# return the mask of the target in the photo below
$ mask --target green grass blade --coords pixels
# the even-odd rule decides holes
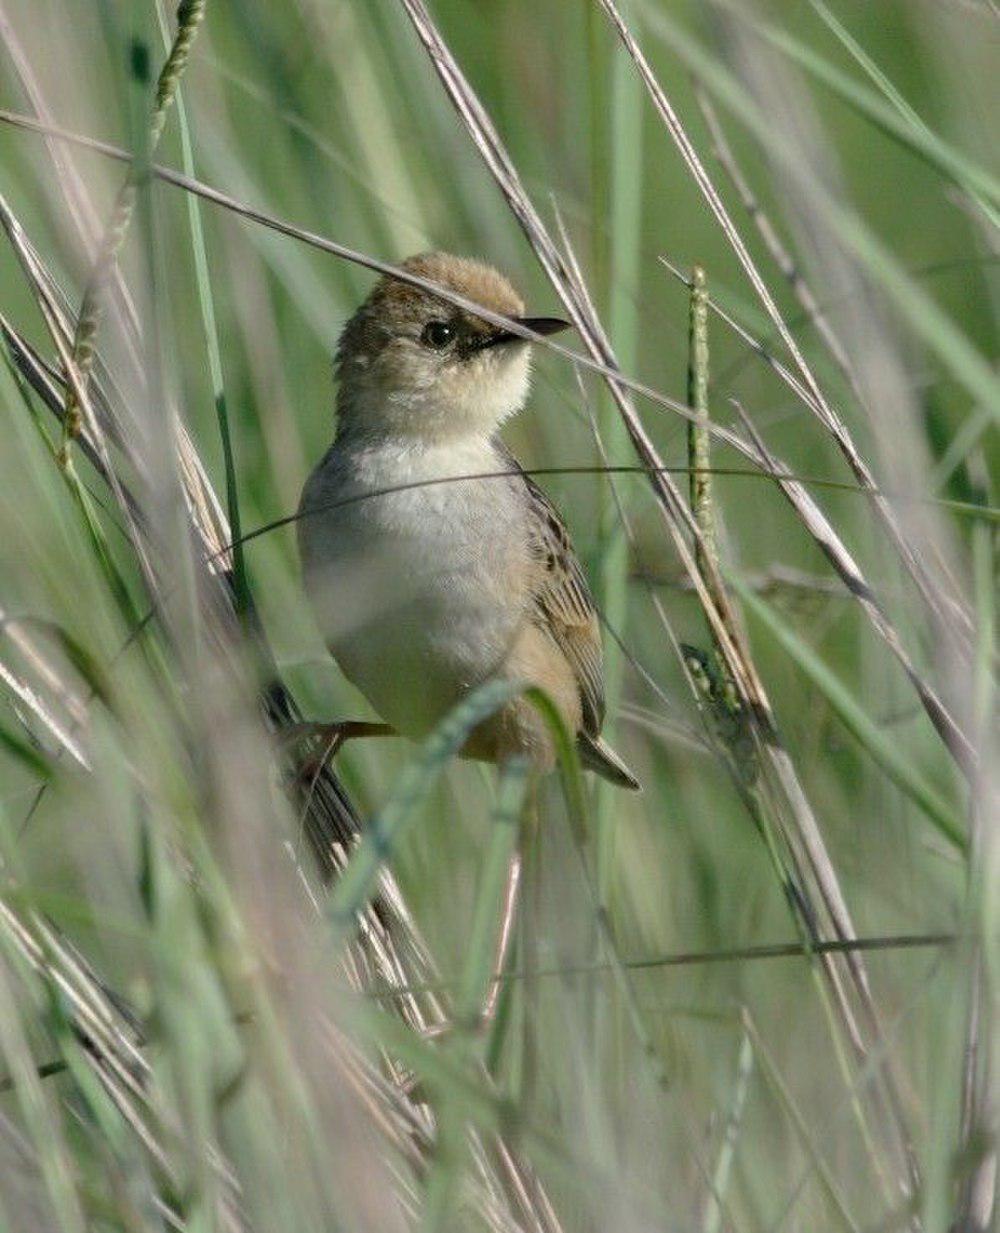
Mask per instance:
[[[475,1027],[495,973],[493,969],[499,933],[499,924],[507,873],[518,839],[518,828],[528,789],[529,765],[524,759],[512,759],[501,768],[497,798],[492,812],[490,839],[484,862],[468,944],[466,963],[462,975],[456,1006],[457,1024]]]
[[[750,1081],[754,1066],[754,1053],[749,1034],[744,1031],[740,1043],[736,1074],[729,1111],[713,1177],[713,1183],[702,1224],[702,1233],[719,1233],[723,1219],[721,1202],[727,1194]]]
[[[101,522],[95,501],[81,480],[71,459],[67,459],[65,464],[59,464],[65,484],[82,517],[96,560],[108,583],[110,593],[114,596],[126,627],[133,629],[140,618],[129,589],[117,564]],[[15,387],[36,430],[54,461],[58,461],[59,451],[40,415],[31,390],[20,374],[6,341],[3,350],[6,365],[12,376]]]
[[[566,1186],[593,1193],[612,1187],[620,1180],[611,1166],[601,1161],[575,1159],[567,1153],[562,1136],[524,1116],[518,1105],[490,1089],[484,1075],[472,1076],[443,1050],[425,1040],[394,1016],[373,1007],[365,1007],[360,1018],[372,1041],[413,1070],[431,1090],[443,1093],[461,1105],[466,1117],[482,1131],[510,1137],[530,1147],[533,1157]]]
[[[58,1227],[66,1233],[82,1233],[86,1227],[74,1181],[72,1156],[63,1134],[55,1103],[43,1085],[28,1039],[28,1024],[42,1015],[43,993],[4,930],[0,930],[0,1053],[6,1073],[12,1078],[18,1108],[31,1141],[37,1153],[38,1165]],[[22,994],[15,997],[13,978],[16,972]],[[6,826],[5,819],[0,818],[0,825]]]
[[[917,113],[888,77],[822,0],[809,0],[813,9],[854,59],[859,66],[898,112],[915,128],[927,128]]]
[[[831,1208],[836,1214],[842,1227],[852,1233],[861,1233],[861,1228],[852,1216],[830,1167],[824,1159],[802,1110],[782,1077],[776,1061],[771,1055],[749,1012],[744,1010],[741,1017],[746,1031],[754,1048],[761,1072],[780,1105],[786,1112],[813,1170],[819,1178]]]
[[[478,688],[449,713],[425,742],[418,757],[404,772],[388,801],[367,824],[361,844],[345,870],[330,898],[328,912],[334,924],[347,929],[373,892],[381,868],[411,823],[449,760],[459,752],[473,728],[519,694],[522,688],[503,681],[492,681]]]
[[[973,408],[954,435],[945,450],[936,462],[927,482],[927,489],[933,493],[941,489],[976,447],[986,431],[994,423],[994,417],[989,408]]]
[[[727,8],[736,13],[758,34],[828,89],[839,99],[973,196],[982,204],[994,226],[1000,226],[1000,217],[994,207],[1000,200],[1000,182],[995,177],[934,133],[917,115],[868,56],[861,52],[846,30],[834,20],[826,20],[831,29],[891,100],[892,105],[888,105],[873,92],[866,89],[819,54],[784,30],[747,16],[746,12],[728,3]],[[821,6],[813,5],[822,17]]]
[[[485,1041],[481,1033],[481,1018],[494,973],[507,874],[518,838],[518,830],[528,787],[529,764],[523,759],[512,759],[501,768],[497,799],[492,814],[490,839],[482,871],[455,1008],[449,1049],[464,1066],[480,1061]],[[427,1182],[423,1227],[431,1233],[449,1228],[467,1154],[466,1122],[464,1112],[446,1098],[440,1118],[434,1164]]]
[[[817,190],[793,149],[789,149],[752,98],[734,76],[665,13],[646,7],[644,13],[648,27],[664,39],[720,102],[735,116],[802,186],[812,205],[850,250],[867,266],[914,333],[938,356],[962,386],[1000,422],[1000,383],[990,363],[954,322],[907,272],[891,251],[854,211]]]
[[[238,612],[246,612],[249,606],[249,590],[241,528],[238,490],[214,301],[200,203],[194,194],[186,194],[186,200],[197,293],[223,458],[227,511],[232,549],[234,591]],[[175,101],[180,137],[182,165],[185,174],[194,179],[195,171],[192,143],[182,90],[178,84]],[[165,48],[169,49],[171,41],[162,4],[157,3],[157,15]]]
[[[643,173],[643,102],[641,89],[626,57],[613,48],[610,60],[611,82],[609,135],[610,153],[602,162],[610,178],[602,195],[610,198],[610,242],[607,297],[609,333],[623,371],[636,371],[639,331],[639,302],[632,289],[640,286],[643,261],[641,242]],[[615,489],[613,480],[602,485],[600,587],[601,604],[609,627],[623,632],[627,628],[629,604],[629,543],[619,503],[625,500],[624,485]],[[597,834],[597,891],[603,905],[608,903],[613,872],[619,789],[601,778],[595,784],[595,823]],[[604,735],[614,745],[624,660],[615,640],[605,640],[605,690],[608,713]],[[600,427],[606,453],[612,459],[629,456],[628,432],[607,391],[602,388]]]
[[[4,725],[0,724],[0,745],[11,755],[31,772],[46,781],[52,777],[52,770],[49,764],[42,754],[28,741],[9,729]]]
[[[735,574],[727,570],[727,580],[749,610],[776,640],[820,691],[845,726],[893,782],[918,805],[942,836],[959,849],[964,849],[967,842],[965,828],[956,811],[899,751],[896,744],[885,735],[843,684],[812,649],[780,618],[771,605],[762,599]]]

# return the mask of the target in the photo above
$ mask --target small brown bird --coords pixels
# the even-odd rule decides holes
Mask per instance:
[[[520,337],[397,279],[383,278],[348,323],[337,348],[337,437],[304,486],[297,526],[306,584],[328,646],[341,668],[395,732],[421,738],[471,689],[494,677],[541,686],[551,696],[576,739],[583,763],[614,783],[636,790],[638,781],[600,735],[605,709],[601,643],[595,605],[565,525],[551,502],[495,435],[500,425],[524,405],[528,389],[530,345]],[[524,305],[506,278],[487,265],[441,252],[409,258],[403,268],[545,335],[569,326],[559,319],[523,317]],[[462,756],[496,762],[520,752],[544,769],[555,761],[551,737],[533,705],[519,697],[472,732]]]

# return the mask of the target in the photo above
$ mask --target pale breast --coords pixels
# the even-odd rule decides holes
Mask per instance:
[[[298,528],[306,582],[326,641],[344,672],[388,722],[414,736],[426,731],[470,688],[499,672],[526,619],[529,603],[527,580],[529,566],[524,507],[509,479],[483,477],[508,468],[486,442],[462,448],[434,446],[333,447],[313,474],[304,491]]]

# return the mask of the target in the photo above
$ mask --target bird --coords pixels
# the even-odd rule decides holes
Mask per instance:
[[[637,790],[640,782],[601,735],[605,706],[602,646],[596,606],[566,525],[552,501],[522,468],[497,434],[503,423],[524,407],[530,384],[530,341],[415,285],[385,274],[347,323],[336,348],[336,428],[332,443],[305,482],[296,523],[305,587],[327,647],[346,677],[366,698],[385,723],[345,725],[342,731],[424,737],[468,692],[493,679],[539,686],[550,696],[575,740],[582,764],[616,785]],[[543,336],[571,327],[561,318],[524,316],[524,303],[507,278],[488,263],[443,252],[425,252],[405,260],[401,269]],[[535,707],[521,692],[471,731],[459,756],[498,764],[520,754],[543,773],[555,764],[554,738]]]

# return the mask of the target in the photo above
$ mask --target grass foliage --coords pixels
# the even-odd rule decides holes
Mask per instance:
[[[0,0],[0,530],[0,1230],[649,1230],[751,1233],[884,1230],[985,1233],[996,1217],[1000,864],[995,693],[1000,170],[995,141],[1000,19],[993,0],[291,0],[183,0]],[[300,717],[375,719],[326,654],[301,591],[291,521],[305,476],[333,435],[332,344],[373,277],[364,260],[391,264],[426,247],[484,256],[513,275],[534,312],[572,315],[580,360],[539,344],[532,400],[504,437],[564,511],[605,620],[610,737],[645,785],[634,795],[584,777],[549,701],[531,691],[560,748],[560,772],[537,784],[518,762],[500,771],[454,761],[467,731],[511,692],[487,683],[418,748],[393,740],[348,742],[330,769],[288,732]],[[523,891],[503,972],[494,973],[507,868],[519,847]]]

